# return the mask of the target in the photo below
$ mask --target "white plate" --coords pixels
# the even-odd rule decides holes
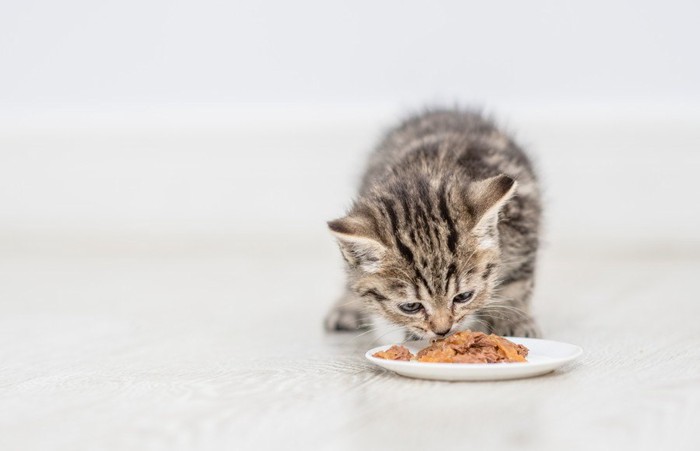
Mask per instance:
[[[414,378],[453,381],[480,381],[513,379],[537,376],[548,373],[567,363],[572,361],[581,355],[583,351],[581,347],[565,343],[548,340],[516,337],[504,337],[515,343],[525,345],[529,350],[527,362],[517,363],[472,364],[466,363],[426,363],[410,361],[394,361],[372,357],[376,352],[388,349],[391,345],[382,346],[369,350],[365,355],[370,362],[404,376]],[[414,354],[429,345],[430,341],[414,341],[403,344]]]

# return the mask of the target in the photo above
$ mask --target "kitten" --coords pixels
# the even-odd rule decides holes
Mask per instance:
[[[330,330],[355,330],[366,326],[370,317],[399,326],[410,336],[426,338],[440,337],[467,327],[501,335],[535,337],[540,333],[529,311],[533,284],[541,209],[539,190],[530,161],[519,147],[489,121],[476,113],[456,110],[435,110],[408,119],[389,132],[372,155],[357,198],[346,216],[329,222],[329,228],[336,237],[348,271],[346,292],[326,318],[326,328]]]

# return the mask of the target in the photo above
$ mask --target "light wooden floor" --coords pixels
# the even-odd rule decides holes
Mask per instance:
[[[26,245],[4,250],[0,265],[0,450],[128,450],[369,449],[520,449],[524,450],[631,449],[700,450],[700,297],[697,291],[700,260],[691,255],[668,257],[584,251],[555,256],[547,252],[542,260],[536,305],[546,337],[580,344],[587,352],[578,362],[548,376],[526,380],[492,383],[451,383],[408,380],[372,367],[361,358],[372,339],[322,333],[321,318],[341,284],[340,260],[331,244],[320,246],[287,243],[283,249],[247,243],[246,248],[219,246],[216,242],[184,244],[180,239],[154,246],[127,240],[113,245],[93,244]]]

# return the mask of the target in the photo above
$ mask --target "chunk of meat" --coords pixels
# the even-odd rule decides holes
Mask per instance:
[[[525,362],[528,352],[527,348],[496,335],[489,335],[479,332],[463,331],[433,342],[430,346],[420,351],[415,358],[420,362],[449,363],[490,363],[513,362]]]
[[[405,346],[395,345],[385,351],[379,351],[372,356],[379,358],[390,360],[408,361],[413,360],[414,356]]]

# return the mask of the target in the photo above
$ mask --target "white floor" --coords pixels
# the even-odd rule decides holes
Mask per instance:
[[[590,449],[700,449],[700,306],[695,282],[700,273],[700,255],[663,256],[593,250],[543,255],[535,306],[547,337],[579,344],[587,351],[578,362],[552,374],[534,379],[492,383],[443,383],[405,379],[370,366],[361,355],[373,342],[365,337],[324,334],[320,326],[325,310],[340,289],[342,273],[333,245],[288,241],[282,246],[219,237],[206,240],[124,238],[103,240],[65,238],[52,240],[4,239],[0,263],[0,450],[222,449],[512,449],[535,450]]]

